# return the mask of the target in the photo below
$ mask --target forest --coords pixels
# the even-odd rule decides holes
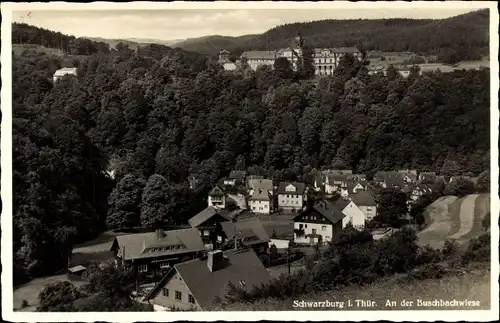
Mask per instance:
[[[123,45],[111,50],[91,42],[88,53],[78,52],[61,57],[27,49],[19,54],[13,53],[12,88],[13,134],[13,222],[15,283],[57,271],[66,265],[71,246],[94,237],[106,229],[124,226],[148,226],[157,222],[181,224],[203,208],[208,190],[221,178],[234,169],[246,169],[249,174],[265,175],[274,180],[298,180],[310,183],[317,169],[341,165],[362,173],[401,168],[414,168],[420,171],[436,171],[445,175],[479,174],[490,167],[489,107],[489,69],[464,71],[413,73],[405,79],[393,68],[384,75],[369,75],[365,65],[346,55],[333,76],[322,78],[317,85],[288,70],[289,66],[263,67],[254,72],[245,65],[233,72],[226,72],[217,62],[204,55],[158,45],[150,45],[135,51]],[[78,68],[78,77],[66,77],[53,84],[52,75],[58,69],[69,64]],[[200,184],[195,190],[189,189],[188,176],[196,176]],[[45,33],[44,39],[67,39],[56,33]]]
[[[273,28],[260,35],[248,35],[237,37],[214,36],[197,39],[190,39],[175,45],[187,50],[216,55],[223,48],[238,56],[245,50],[275,50],[288,47],[299,31],[310,47],[330,47],[357,46],[360,50],[390,52],[403,52],[408,51],[420,54],[432,54],[438,56],[439,61],[452,64],[464,60],[480,60],[483,55],[489,55],[489,13],[487,9],[440,20],[420,19],[389,19],[327,20],[302,23],[287,24]]]

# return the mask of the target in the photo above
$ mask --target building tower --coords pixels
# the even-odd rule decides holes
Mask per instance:
[[[219,53],[219,62],[221,63],[225,63],[229,61],[230,52],[224,49]]]
[[[297,62],[298,62],[300,58],[301,66],[304,66],[303,56],[303,52],[304,40],[301,35],[299,30],[297,33],[297,35],[295,38],[295,46],[292,46],[292,56],[294,56],[297,58]],[[299,51],[295,51],[293,47],[297,47]],[[292,61],[294,60],[292,57]]]

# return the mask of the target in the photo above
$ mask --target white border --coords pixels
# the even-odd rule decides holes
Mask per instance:
[[[308,321],[331,320],[339,316],[339,312],[324,311],[222,312],[165,312],[143,313],[35,313],[13,312],[12,259],[12,203],[12,167],[11,62],[11,29],[12,11],[23,10],[82,10],[195,9],[367,9],[407,9],[430,8],[435,10],[450,8],[490,9],[490,58],[491,92],[491,129],[490,140],[492,188],[491,200],[492,206],[492,230],[491,311],[344,311],[341,316],[342,320],[371,321],[379,320],[404,321],[410,318],[415,321],[458,321],[462,320],[487,321],[498,319],[498,277],[499,273],[498,262],[498,241],[499,237],[497,223],[499,211],[498,188],[498,120],[499,116],[498,105],[499,74],[498,61],[494,60],[498,55],[498,32],[499,16],[495,1],[481,1],[471,2],[461,1],[427,2],[420,1],[410,2],[332,2],[245,2],[226,1],[222,2],[178,2],[166,3],[144,2],[116,3],[111,2],[89,3],[68,3],[62,2],[40,3],[1,3],[2,18],[1,39],[2,43],[1,68],[2,82],[1,99],[2,107],[1,144],[1,194],[3,205],[1,221],[2,235],[2,318],[7,321],[36,322],[91,322],[98,321],[121,322],[150,321],[166,322],[178,320],[207,321],[225,320],[230,321],[281,320]]]

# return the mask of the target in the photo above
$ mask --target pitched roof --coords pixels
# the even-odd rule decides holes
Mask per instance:
[[[335,206],[337,206],[342,212],[351,202],[351,201],[346,199],[340,198],[338,198],[335,202]]]
[[[214,216],[218,214],[229,220],[229,219],[225,217],[222,213],[212,206],[209,206],[203,210],[188,220],[188,221],[192,228],[195,228],[199,226]]]
[[[171,268],[155,287],[145,296],[144,300],[148,300],[154,297],[168,281],[174,272],[178,272],[189,289],[196,301],[202,309],[206,310],[217,297],[222,298],[227,295],[229,284],[231,283],[250,292],[253,287],[258,287],[271,281],[271,277],[253,250],[250,248],[241,250],[231,250],[223,253],[226,258],[226,263],[224,267],[211,273],[208,267],[206,258],[197,259],[177,264]],[[241,280],[245,285],[240,284]]]
[[[77,72],[77,68],[73,67],[71,68],[65,67],[58,70],[54,73],[54,76],[62,76],[68,74],[72,74]]]
[[[235,222],[225,222],[221,223],[222,228],[228,239],[230,240],[234,238],[236,231],[238,234],[238,238],[241,238],[244,243],[248,245],[251,245],[270,241],[270,239],[262,224],[259,219],[254,218],[252,219],[243,220]]]
[[[331,51],[337,53],[358,53],[360,52],[359,49],[358,49],[354,47],[341,47],[339,48],[332,48]]]
[[[250,198],[252,200],[261,200],[268,201],[270,200],[269,193],[269,192],[273,193],[273,184],[272,180],[266,179],[249,179],[248,183],[249,188],[253,191]]]
[[[234,171],[231,171],[229,176],[227,177],[230,179],[234,179],[243,181],[245,179],[246,175],[246,171],[236,170],[232,170]]]
[[[333,224],[334,224],[341,220],[346,216],[338,206],[331,202],[326,200],[321,200],[314,204],[312,209],[321,214]],[[300,217],[305,212],[309,212],[312,208],[308,208],[297,215],[294,220]]]
[[[351,195],[352,200],[356,205],[361,206],[376,206],[376,202],[375,200],[369,191],[357,191],[356,193]]]
[[[222,188],[218,185],[217,185],[209,192],[209,196],[224,196],[225,194]]]
[[[272,60],[276,59],[277,55],[276,51],[246,51],[242,53],[241,57],[247,58],[249,60]]]
[[[237,218],[241,213],[245,211],[246,210],[242,209],[228,210],[224,209],[219,211],[220,215],[227,219],[232,221],[233,220]]]
[[[163,238],[158,239],[155,232],[132,234],[117,236],[115,240],[124,256],[124,260],[128,260],[172,255],[190,252],[204,251],[204,245],[197,229],[191,228],[178,230],[164,231]]]
[[[305,190],[305,185],[304,183],[296,182],[280,182],[278,188],[278,194],[286,194],[291,192],[287,191],[286,192],[286,187],[291,184],[292,185],[296,188],[295,194],[301,195],[304,194]]]

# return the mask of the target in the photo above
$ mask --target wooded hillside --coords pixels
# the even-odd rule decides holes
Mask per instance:
[[[176,224],[184,223],[205,206],[204,198],[214,183],[234,169],[247,169],[249,173],[268,176],[276,180],[296,180],[311,182],[315,170],[323,166],[342,165],[358,172],[406,168],[440,172],[447,175],[478,174],[489,167],[489,116],[490,102],[488,69],[439,73],[412,74],[406,79],[390,69],[387,76],[369,75],[366,67],[347,55],[333,76],[322,79],[317,87],[281,70],[264,67],[254,72],[245,67],[230,74],[205,56],[159,45],[151,45],[137,52],[121,46],[109,51],[98,51],[73,62],[78,69],[78,77],[65,77],[53,85],[52,74],[63,65],[64,57],[51,56],[28,50],[13,56],[13,187],[14,263],[17,282],[64,268],[69,250],[75,242],[87,240],[108,227],[134,225],[148,226],[157,221]],[[189,190],[187,179],[189,175],[197,176],[201,185],[195,190]],[[68,39],[50,32],[44,39]],[[116,170],[115,181],[106,174],[108,169]]]
[[[214,36],[188,40],[174,45],[186,50],[215,55],[223,48],[237,55],[246,50],[275,50],[289,46],[299,30],[311,47],[328,47],[361,46],[366,50],[379,50],[385,52],[398,52],[409,51],[422,54],[457,55],[457,60],[476,60],[488,54],[489,42],[489,10],[482,10],[474,12],[442,20],[384,19],[369,20],[365,19],[351,20],[327,20],[304,23],[294,23],[276,27],[262,34],[237,37]]]

